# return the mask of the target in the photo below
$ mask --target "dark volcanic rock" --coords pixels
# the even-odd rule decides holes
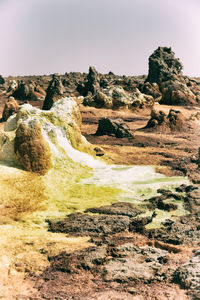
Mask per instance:
[[[200,251],[196,252],[190,261],[181,266],[175,271],[174,276],[174,281],[179,284],[184,288],[189,289],[189,293],[193,296],[193,299],[200,299]]]
[[[162,98],[160,102],[161,104],[174,105],[192,105],[196,104],[196,96],[188,86],[186,81],[182,73],[182,69],[183,67],[179,59],[175,58],[174,52],[170,48],[164,47],[159,47],[154,52],[149,58],[149,72],[147,77],[146,82],[153,83],[157,83],[162,93]]]
[[[143,94],[144,92],[144,94],[152,96],[156,102],[160,101],[160,100],[162,97],[162,93],[160,92],[158,84],[154,82],[154,83],[145,82],[141,87],[140,89]]]
[[[5,79],[0,75],[0,84],[4,84],[5,83]]]
[[[112,205],[97,207],[99,208],[90,208],[85,211],[86,212],[97,213],[101,214],[114,215],[123,215],[131,217],[135,217],[142,212],[135,208],[133,208],[132,204],[127,202],[116,202],[118,203],[113,203]]]
[[[175,198],[170,195],[164,195],[160,196],[153,197],[150,199],[146,201],[149,201],[150,203],[148,206],[149,208],[154,210],[155,209],[157,208],[161,210],[169,211],[176,210],[178,207],[178,205],[173,203],[165,203],[164,200],[172,198]]]
[[[54,257],[49,258],[51,265],[50,271],[58,271],[70,273],[78,273],[84,270],[89,270],[93,273],[98,272],[104,281],[117,281],[121,283],[132,281],[142,280],[143,282],[147,282],[155,277],[157,273],[168,260],[168,253],[167,251],[147,246],[139,248],[135,247],[132,243],[126,243],[121,245],[109,247],[105,245],[95,247],[91,247],[87,249],[70,254],[64,252]]]
[[[12,94],[12,95],[18,99],[23,100],[43,100],[45,96],[46,93],[45,92],[41,87],[33,82],[32,81],[28,83],[21,80],[17,85]]]
[[[84,83],[80,83],[82,84],[78,85],[77,89],[81,95],[86,96],[88,95],[88,91],[89,92],[93,95],[95,95],[100,89],[100,77],[98,73],[94,67],[95,66],[91,66],[89,69],[89,72],[87,76],[87,81]]]
[[[117,137],[118,138],[122,138],[126,137],[130,138],[134,138],[134,137],[129,127],[126,123],[124,123],[122,119],[118,119],[102,118],[99,121],[98,128],[95,135],[113,135]]]
[[[181,72],[183,67],[182,63],[176,58],[174,52],[170,49],[172,48],[162,47],[158,47],[149,58],[149,71],[148,76],[146,80],[146,82],[154,83],[158,83],[159,85],[163,82],[168,80],[173,79],[182,74]]]
[[[173,105],[192,105],[196,104],[196,97],[193,93],[185,83],[178,80],[169,80],[171,81],[167,81],[160,84],[160,88],[162,92],[162,98],[160,102],[160,104]]]
[[[23,100],[28,99],[29,94],[30,90],[29,89],[29,85],[22,81],[21,80],[18,84],[18,86],[14,93],[13,92],[13,96],[17,98],[18,99]]]
[[[43,105],[42,109],[44,110],[48,110],[51,109],[52,105],[58,100],[62,97],[64,90],[64,89],[60,76],[57,74],[53,74],[52,79],[49,84],[48,89],[47,87],[47,92]]]
[[[130,219],[128,216],[124,216],[120,215],[121,216],[105,215],[92,215],[86,214],[79,213],[75,214],[71,214],[66,218],[58,221],[54,220],[47,220],[49,226],[49,230],[53,232],[59,232],[68,233],[72,235],[76,235],[81,236],[87,235],[91,236],[106,235],[114,233],[123,231],[129,229]]]
[[[64,252],[63,252],[58,255],[54,257],[50,257],[49,259],[51,263],[51,269],[54,271],[58,271],[70,273],[79,272],[83,269],[91,270],[96,268],[97,267],[98,267],[104,263],[108,254],[107,245],[102,245],[104,246],[93,247],[71,254]]]
[[[148,231],[147,235],[154,238],[170,244],[179,245],[185,243],[197,245],[200,243],[200,229],[199,225],[200,219],[200,214],[199,212],[197,213],[191,214],[181,217],[175,221],[169,220],[165,221],[163,224],[164,227],[160,228],[156,230],[148,230]]]
[[[155,130],[166,131],[184,131],[182,130],[186,129],[187,123],[185,118],[181,112],[177,110],[171,109],[169,112],[168,117],[164,112],[160,111],[152,110],[151,113],[151,117],[147,124],[145,128],[154,128]]]

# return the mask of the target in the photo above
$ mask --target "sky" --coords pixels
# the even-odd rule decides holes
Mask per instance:
[[[88,72],[89,66],[93,65],[101,73],[113,72],[120,75],[140,75],[148,73],[148,58],[158,46],[164,46],[171,47],[184,66],[183,73],[189,76],[200,76],[200,0],[0,0],[0,74],[4,76],[29,75],[40,75],[56,73],[63,74],[67,72]]]

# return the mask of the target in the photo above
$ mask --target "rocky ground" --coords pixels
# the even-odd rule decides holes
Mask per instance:
[[[192,185],[182,185],[174,191],[158,190],[158,196],[145,200],[151,215],[144,217],[141,211],[131,203],[120,202],[100,207],[93,207],[82,213],[74,213],[58,220],[47,220],[49,231],[56,233],[60,232],[69,236],[88,237],[91,246],[73,251],[63,251],[56,255],[48,255],[49,265],[39,273],[29,271],[25,278],[26,283],[33,287],[31,294],[19,293],[16,299],[103,299],[133,299],[137,300],[156,299],[200,299],[200,182],[199,159],[198,154],[200,133],[199,78],[192,79],[181,74],[182,65],[174,57],[170,48],[158,48],[150,58],[149,65],[148,83],[145,83],[146,76],[129,77],[115,75],[111,73],[106,75],[98,74],[94,68],[90,69],[89,74],[71,73],[60,76],[55,75],[48,86],[50,77],[34,77],[8,78],[1,87],[0,96],[0,113],[2,120],[0,127],[4,126],[3,112],[5,103],[10,95],[14,96],[19,105],[27,101],[34,106],[46,109],[62,95],[82,96],[77,99],[82,116],[81,131],[88,141],[96,146],[96,156],[104,156],[110,163],[130,165],[153,165],[160,172],[170,176],[188,176]],[[156,209],[173,212],[177,206],[177,201],[182,201],[188,215],[164,221],[159,229],[148,226],[156,216]],[[14,92],[9,86],[9,81],[23,80],[24,85]],[[12,103],[9,108],[12,114],[17,107]],[[141,100],[137,103],[136,98]]]

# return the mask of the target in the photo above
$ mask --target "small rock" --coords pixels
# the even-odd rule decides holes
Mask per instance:
[[[122,138],[126,137],[130,138],[134,138],[134,137],[129,127],[126,123],[124,123],[122,119],[112,119],[104,117],[100,119],[98,124],[98,128],[95,135],[113,135],[118,138]]]

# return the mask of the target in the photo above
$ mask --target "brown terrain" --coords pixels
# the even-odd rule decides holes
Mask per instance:
[[[96,155],[103,156],[110,162],[117,164],[130,165],[151,165],[156,166],[156,170],[168,176],[188,176],[191,184],[187,186],[182,185],[174,191],[164,190],[158,191],[158,196],[148,199],[149,210],[153,212],[151,217],[141,217],[139,212],[132,204],[123,202],[97,208],[95,206],[84,213],[74,213],[61,220],[47,220],[50,232],[62,232],[71,237],[88,237],[90,246],[72,251],[63,251],[56,255],[48,255],[49,265],[38,274],[33,272],[26,274],[23,284],[31,293],[20,291],[16,299],[75,299],[80,300],[91,299],[108,300],[128,299],[139,300],[153,299],[157,300],[166,299],[200,299],[200,181],[199,158],[200,120],[200,80],[182,76],[181,63],[175,59],[172,51],[168,48],[158,48],[149,60],[149,77],[141,76],[128,78],[111,74],[106,75],[98,74],[94,68],[90,68],[89,74],[70,73],[61,76],[55,75],[49,85],[50,77],[25,77],[19,79],[25,82],[36,81],[37,91],[33,99],[29,96],[25,99],[19,99],[19,93],[15,98],[19,105],[26,102],[40,108],[47,109],[62,96],[76,96],[81,111],[82,119],[81,131],[88,141],[96,146]],[[154,219],[155,207],[167,211],[173,210],[176,204],[166,202],[167,199],[181,200],[188,212],[187,216],[178,217],[174,220],[167,220],[159,229],[149,229],[147,225]],[[0,116],[2,115],[6,101],[13,93],[6,93],[2,85],[0,97]],[[99,129],[101,120],[107,122],[107,118],[113,122],[107,130],[106,125]],[[156,69],[156,60],[162,60],[159,75]],[[43,90],[47,92],[45,99],[37,99]],[[0,128],[3,128],[5,120],[1,119]],[[112,95],[112,100],[108,91],[111,85]],[[166,72],[166,63],[170,61]],[[140,100],[136,100],[136,93]],[[134,99],[131,103],[129,98]],[[112,126],[113,131],[109,131]]]

